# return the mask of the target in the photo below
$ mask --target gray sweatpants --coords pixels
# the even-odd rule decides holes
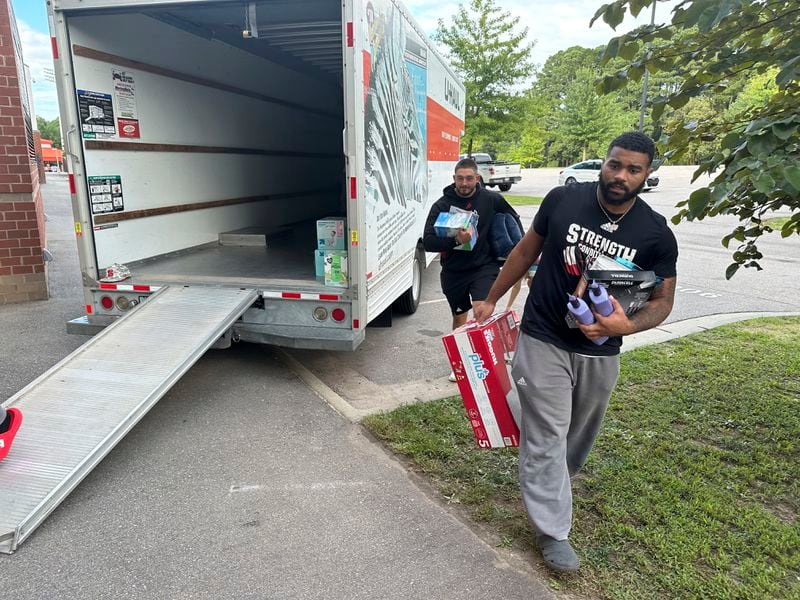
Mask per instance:
[[[521,404],[521,436],[519,450],[519,477],[522,496],[530,521],[537,533],[545,534],[557,539],[567,539],[572,522],[572,496],[570,479],[583,465],[595,440],[619,374],[619,355],[608,357],[594,357],[568,352],[521,332],[512,370]]]

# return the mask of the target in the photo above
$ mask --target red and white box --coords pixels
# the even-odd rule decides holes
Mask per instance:
[[[519,330],[516,314],[513,310],[499,314],[497,317],[497,324],[503,344],[507,361],[512,360],[516,349]]]
[[[493,316],[483,324],[472,321],[444,336],[443,340],[478,446],[485,448],[499,448],[519,445],[519,401],[514,388],[506,357],[516,349],[517,324],[512,312],[508,311]]]

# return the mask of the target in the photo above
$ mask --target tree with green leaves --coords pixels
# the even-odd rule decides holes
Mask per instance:
[[[602,155],[607,145],[620,131],[632,128],[639,110],[632,110],[620,94],[600,96],[595,89],[595,81],[601,75],[600,60],[602,49],[573,46],[549,57],[539,73],[529,95],[543,106],[542,126],[547,133],[546,145],[548,162],[561,165]]]
[[[693,98],[730,93],[730,88],[761,77],[765,92],[751,101],[732,102],[723,116],[707,115],[695,118],[687,114],[665,127],[659,143],[668,157],[681,160],[687,151],[701,143],[710,143],[710,153],[701,159],[694,179],[705,173],[714,177],[709,185],[695,191],[681,204],[673,222],[725,215],[737,216],[739,224],[721,240],[727,248],[732,240],[739,242],[725,276],[730,278],[742,266],[760,269],[759,237],[773,231],[767,219],[777,211],[788,211],[791,215],[780,228],[782,237],[800,234],[800,49],[800,6],[796,0],[684,0],[673,10],[670,23],[645,26],[611,40],[604,51],[603,62],[619,57],[625,60],[625,66],[603,80],[599,87],[605,93],[624,88],[629,81],[639,81],[645,72],[681,71],[681,86],[652,99],[652,118],[658,123],[666,110],[686,107]],[[634,16],[657,0],[617,0],[598,9],[591,23],[600,18],[616,29],[628,9]]]
[[[615,97],[598,95],[595,88],[596,72],[593,68],[578,68],[573,80],[566,89],[563,100],[558,132],[559,141],[581,160],[603,155],[609,143],[622,131],[631,128],[633,114],[627,114]]]
[[[474,139],[474,149],[495,149],[503,145],[504,134],[521,123],[522,117],[515,109],[516,88],[533,74],[534,68],[529,56],[535,43],[527,41],[528,28],[518,29],[519,18],[499,9],[494,0],[469,0],[468,4],[459,4],[458,12],[451,21],[440,20],[434,38],[447,48],[452,65],[462,78],[466,88],[466,134],[463,141],[467,144]]]
[[[545,150],[549,137],[546,125],[549,113],[548,106],[533,90],[529,90],[517,99],[517,104],[514,110],[520,115],[524,115],[520,122],[509,135],[506,144],[497,155],[503,159],[519,163],[525,168],[542,166],[546,161]]]
[[[61,148],[61,134],[60,121],[58,117],[50,121],[40,116],[36,117],[37,126],[42,138],[50,140],[53,142],[53,146],[57,148]]]

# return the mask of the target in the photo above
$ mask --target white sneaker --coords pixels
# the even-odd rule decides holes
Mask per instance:
[[[450,374],[448,377],[448,381],[452,382],[456,382],[457,380],[455,373],[452,370]]]

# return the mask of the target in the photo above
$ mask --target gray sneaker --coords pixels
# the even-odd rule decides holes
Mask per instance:
[[[568,540],[557,540],[549,536],[542,534],[537,537],[537,545],[541,552],[544,561],[547,566],[555,571],[566,572],[573,572],[578,570],[580,566],[580,560],[570,544]]]

